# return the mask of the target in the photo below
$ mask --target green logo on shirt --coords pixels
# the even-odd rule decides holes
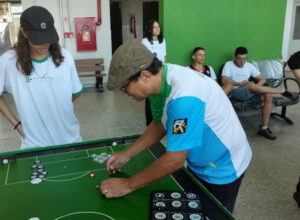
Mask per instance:
[[[28,76],[26,76],[25,79],[26,79],[26,83],[30,83],[30,82],[32,79]]]

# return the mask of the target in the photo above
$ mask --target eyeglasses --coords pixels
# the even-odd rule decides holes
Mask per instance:
[[[126,90],[130,83],[133,81],[138,79],[140,75],[140,72],[135,74],[129,78],[127,84],[121,87],[120,89],[122,92],[126,93]]]
[[[129,85],[132,81],[133,80],[128,80],[127,84],[121,87],[120,90],[125,93],[126,93],[126,90]]]

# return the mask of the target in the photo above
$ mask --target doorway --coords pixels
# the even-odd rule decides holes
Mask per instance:
[[[121,6],[121,2],[117,2],[113,1],[115,2],[110,2],[110,11],[111,29],[112,48],[112,53],[121,45],[123,41],[122,36],[122,21]]]
[[[291,32],[291,36],[289,46],[289,55],[290,55],[300,50],[300,25],[300,2],[298,1],[296,1],[296,2],[293,13],[293,20],[292,24],[293,24]]]
[[[159,17],[159,3],[157,2],[143,2],[143,36],[145,36],[145,30],[146,24],[147,24],[149,20],[153,19],[158,21]]]
[[[294,53],[300,49],[300,26],[299,28],[300,22],[300,0],[287,0],[286,12],[284,28],[284,32],[282,50],[282,57],[284,61],[287,61],[290,56]]]

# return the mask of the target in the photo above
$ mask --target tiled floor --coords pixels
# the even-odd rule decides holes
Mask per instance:
[[[296,220],[300,219],[300,211],[292,197],[298,179],[300,175],[300,104],[294,106],[288,107],[288,116],[294,121],[295,125],[290,125],[283,121],[278,119],[272,118],[269,126],[277,136],[277,141],[271,141],[256,135],[260,121],[260,114],[240,118],[246,132],[253,151],[253,158],[250,166],[243,181],[237,201],[234,214],[239,219],[248,220],[257,219],[279,219],[283,219]],[[142,133],[145,128],[144,115],[144,103],[139,103],[132,99],[118,92],[110,92],[98,93],[92,89],[88,89],[83,93],[79,99],[75,101],[75,111],[81,125],[81,133],[84,140],[90,140],[111,137],[122,136]],[[18,134],[13,129],[11,125],[0,114],[0,151],[18,150],[20,144],[20,140]],[[5,95],[6,100],[13,107],[11,96]]]

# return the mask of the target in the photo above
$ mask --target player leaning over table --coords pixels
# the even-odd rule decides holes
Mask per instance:
[[[250,162],[252,153],[245,134],[228,98],[216,82],[212,79],[204,75],[199,75],[189,68],[171,64],[164,65],[156,58],[139,42],[131,41],[119,47],[113,56],[111,61],[107,86],[109,90],[120,89],[138,101],[143,101],[146,97],[150,97],[153,120],[142,136],[127,149],[111,156],[107,163],[107,169],[110,174],[120,171],[121,166],[128,162],[131,158],[158,142],[163,136],[167,135],[167,150],[165,154],[146,169],[130,178],[111,178],[102,182],[100,188],[102,193],[107,197],[120,197],[160,179],[182,167],[186,159],[189,168],[208,189],[232,212],[241,182],[245,172]]]
[[[70,143],[81,141],[79,130],[79,123],[75,116],[72,103],[79,95],[83,88],[79,80],[78,76],[72,56],[65,50],[60,48],[58,43],[59,38],[55,29],[53,17],[45,8],[41,7],[33,6],[24,11],[20,21],[21,25],[16,46],[12,49],[3,54],[0,58],[0,111],[7,119],[11,123],[13,128],[18,131],[22,138],[21,149]],[[12,94],[20,120],[12,113],[3,96],[3,91]]]

